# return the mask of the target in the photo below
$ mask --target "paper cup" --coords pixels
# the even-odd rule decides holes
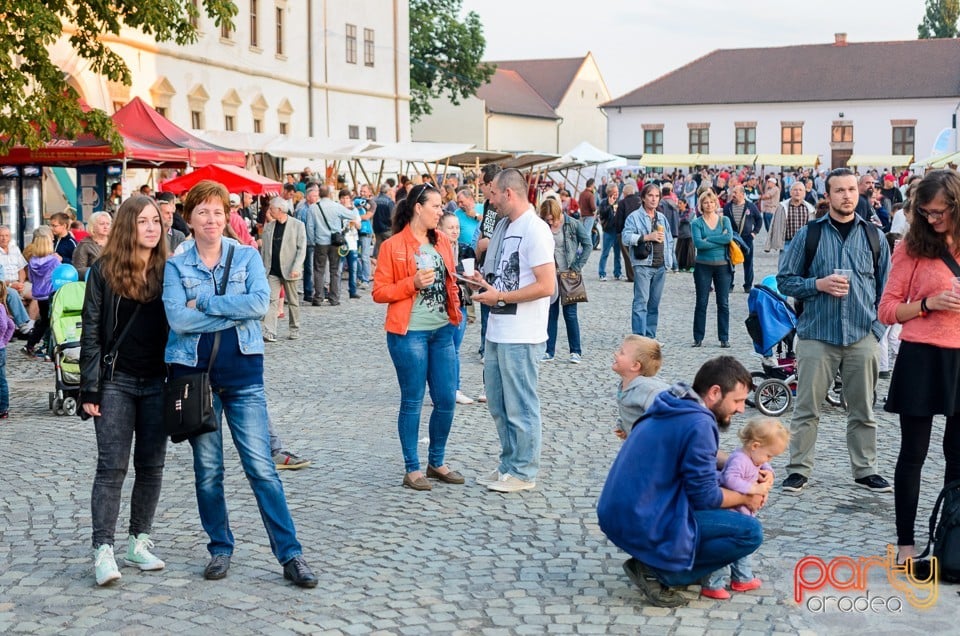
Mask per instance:
[[[463,275],[467,277],[472,277],[474,273],[475,262],[475,258],[466,258],[461,260],[461,262],[463,269]]]

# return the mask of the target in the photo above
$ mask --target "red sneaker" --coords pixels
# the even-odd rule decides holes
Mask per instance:
[[[714,589],[708,588],[701,588],[701,596],[718,600],[729,600],[731,597],[730,593],[724,588],[718,588]]]
[[[762,584],[761,580],[757,578],[753,578],[752,580],[743,582],[737,581],[731,581],[731,589],[737,592],[744,592],[754,590],[760,588]]]

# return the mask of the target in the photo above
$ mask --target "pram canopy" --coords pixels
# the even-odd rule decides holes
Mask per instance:
[[[797,315],[784,296],[770,288],[759,284],[749,291],[748,302],[749,315],[746,321],[746,328],[752,339],[755,351],[762,355],[767,355],[777,344],[794,333],[797,323]]]
[[[79,343],[82,331],[81,316],[85,294],[85,282],[73,282],[62,286],[54,296],[51,308],[50,322],[55,346],[59,346],[69,343]]]

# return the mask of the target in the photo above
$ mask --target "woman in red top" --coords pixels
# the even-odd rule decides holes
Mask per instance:
[[[946,415],[943,443],[946,466],[944,484],[960,478],[960,283],[958,279],[960,247],[960,176],[949,170],[937,170],[927,174],[914,190],[913,201],[916,217],[905,238],[894,252],[892,270],[879,305],[879,319],[886,324],[902,323],[901,345],[892,376],[886,410],[900,415],[901,445],[895,472],[895,503],[898,540],[898,563],[915,556],[914,529],[920,489],[921,472],[930,442],[933,415]]]
[[[464,484],[464,476],[444,465],[445,446],[453,419],[457,386],[456,354],[454,336],[459,320],[459,296],[455,276],[455,263],[450,242],[437,228],[443,212],[441,195],[430,183],[416,185],[396,207],[393,223],[393,235],[381,245],[371,296],[378,303],[388,303],[386,320],[387,346],[396,371],[401,391],[398,431],[405,464],[403,486],[416,490],[432,490],[429,477],[451,484]],[[420,418],[426,383],[429,387],[434,407],[430,416],[428,461],[425,477],[417,452]]]

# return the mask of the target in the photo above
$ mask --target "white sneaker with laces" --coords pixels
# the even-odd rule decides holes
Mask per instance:
[[[487,486],[489,490],[505,493],[518,492],[520,491],[534,489],[537,483],[531,481],[525,481],[517,478],[507,473],[501,475],[499,480]]]
[[[571,355],[570,353],[570,363],[575,364],[580,364],[581,360],[581,355],[576,353],[572,353]]]
[[[95,568],[95,573],[97,585],[102,586],[112,582],[121,578],[121,574],[119,570],[114,557],[113,546],[106,544],[98,546],[94,552]]]
[[[473,404],[474,400],[470,398],[458,390],[456,393],[456,403],[459,404],[466,405]]]
[[[148,534],[142,532],[139,536],[130,535],[128,539],[128,549],[126,554],[124,560],[127,565],[137,567],[142,571],[149,571],[160,570],[165,567],[165,563],[150,552],[154,545]]]
[[[476,480],[477,484],[488,486],[500,480],[501,476],[497,468],[489,474],[477,477]]]

